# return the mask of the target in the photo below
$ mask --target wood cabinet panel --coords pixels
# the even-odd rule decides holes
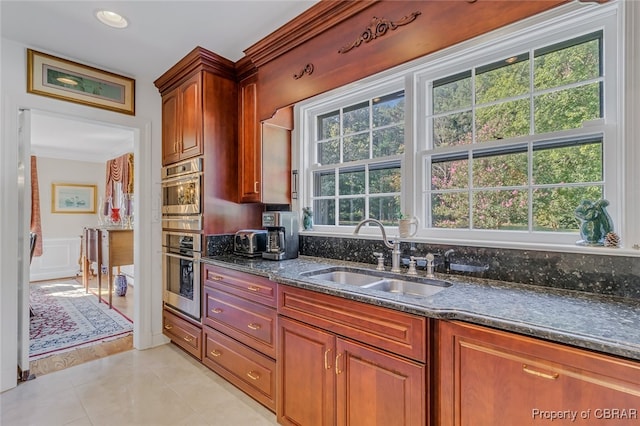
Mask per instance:
[[[265,278],[258,276],[212,265],[205,264],[203,281],[205,286],[216,288],[235,295],[272,307],[276,308],[277,284]]]
[[[205,326],[204,330],[205,338],[205,349],[203,359],[203,363],[238,387],[271,410],[275,412],[276,396],[276,364],[274,360],[259,353],[216,331]]]
[[[262,175],[262,150],[260,125],[257,116],[257,108],[258,104],[257,93],[258,76],[255,74],[239,82],[239,138],[238,142],[239,154],[238,168],[240,189],[239,194],[241,202],[261,202]]]
[[[370,6],[355,7],[351,16],[338,22],[333,19],[333,11],[325,11],[329,6],[321,2],[309,10],[304,15],[281,28],[247,50],[247,54],[259,66],[260,82],[258,89],[259,106],[258,120],[268,119],[277,109],[345,85],[414,59],[437,51],[565,3],[568,0],[462,1],[388,1],[370,2]],[[414,21],[391,30],[389,22],[398,22],[415,12],[420,13]],[[364,34],[369,34],[358,46],[340,54],[341,49],[356,42]],[[313,72],[295,79],[308,64],[313,65]],[[375,26],[375,18],[388,21]],[[323,27],[326,21],[334,23],[328,28]]]
[[[337,391],[336,395],[337,407],[337,425],[404,425],[421,426],[426,424],[426,410],[428,398],[426,391],[426,365],[404,359],[343,339],[337,339],[337,351],[339,355],[336,359]]]
[[[174,314],[166,309],[163,309],[163,333],[173,342],[195,357],[200,360],[202,359],[202,332],[201,328]]]
[[[607,424],[607,420],[614,421],[616,425],[634,425],[638,422],[640,402],[640,364],[558,344],[467,324],[442,321],[438,324],[437,382],[439,389],[436,423],[440,425],[470,425],[477,426],[503,424],[534,424],[549,420],[542,417],[545,413],[555,412],[569,417],[554,420],[554,424]],[[607,410],[626,410],[626,414],[617,413],[623,417],[606,419]],[[571,421],[572,413],[587,417]]]
[[[276,352],[275,336],[276,332],[277,315],[275,310],[233,295],[217,290],[205,286],[204,291],[204,314],[203,324],[219,330],[241,342],[265,354],[275,358]]]
[[[162,161],[163,165],[169,164],[203,154],[202,123],[202,84],[200,72],[190,77],[177,87],[163,96],[162,105],[163,127],[162,142]]]
[[[427,346],[427,319],[422,317],[350,300],[284,285],[279,285],[278,308],[279,313],[371,345],[422,362],[426,362]]]
[[[334,371],[335,347],[335,336],[330,333],[287,318],[281,317],[279,321],[278,380],[278,406],[277,411],[278,423],[285,425],[330,426],[335,424],[335,390],[336,376]]]

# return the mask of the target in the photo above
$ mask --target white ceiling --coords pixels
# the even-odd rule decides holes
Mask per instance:
[[[138,79],[153,81],[198,45],[235,62],[244,56],[243,51],[313,5],[317,0],[246,0],[227,1],[211,0],[189,1],[21,1],[0,0],[1,36],[19,42],[35,49],[49,52],[84,63]],[[55,153],[61,158],[83,157],[93,162],[113,158],[112,152],[128,152],[119,144],[128,143],[133,150],[133,134],[129,131],[95,123],[81,122],[51,114],[35,113],[32,120],[32,146],[34,151]],[[99,9],[106,9],[120,13],[131,23],[127,29],[110,29],[95,19],[94,12]]]

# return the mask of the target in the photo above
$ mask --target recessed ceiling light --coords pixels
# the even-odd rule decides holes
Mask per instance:
[[[105,10],[99,10],[96,12],[96,16],[99,21],[108,26],[115,28],[126,28],[128,25],[128,21],[122,16],[117,13],[111,11]]]

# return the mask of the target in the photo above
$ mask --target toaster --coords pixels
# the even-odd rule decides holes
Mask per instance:
[[[256,230],[249,229],[245,230],[240,230],[235,233],[234,242],[234,254],[247,257],[260,257],[262,252],[267,250],[266,249],[267,230]]]

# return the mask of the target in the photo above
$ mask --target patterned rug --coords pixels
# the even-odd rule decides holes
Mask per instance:
[[[107,304],[99,303],[96,295],[86,293],[84,287],[75,282],[51,282],[40,284],[31,284],[30,289],[30,303],[34,314],[30,321],[30,360],[34,360],[57,353],[80,347],[121,337],[131,333],[133,328],[132,321],[115,309],[109,309]]]

